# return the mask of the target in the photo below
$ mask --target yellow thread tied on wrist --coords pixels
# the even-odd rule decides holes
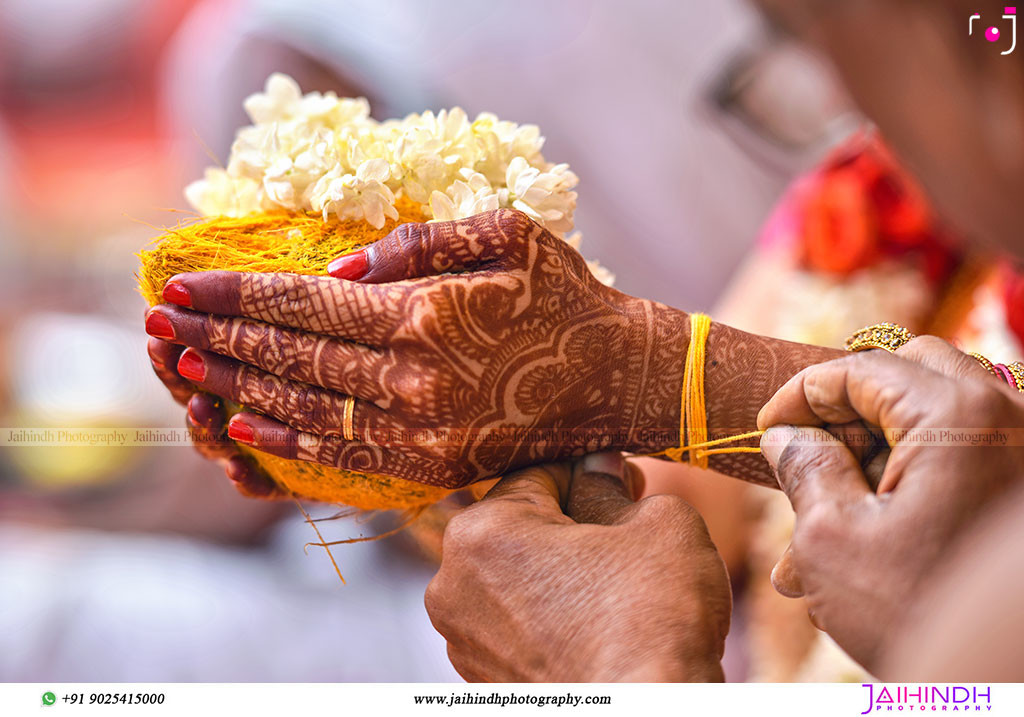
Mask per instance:
[[[685,365],[680,414],[680,446],[653,455],[663,455],[677,462],[684,462],[684,454],[691,465],[706,469],[709,465],[709,456],[723,454],[760,453],[760,448],[749,446],[717,447],[723,445],[762,436],[765,431],[754,431],[713,440],[708,440],[705,386],[706,360],[706,346],[711,327],[711,318],[704,314],[696,313],[690,315],[691,330]]]

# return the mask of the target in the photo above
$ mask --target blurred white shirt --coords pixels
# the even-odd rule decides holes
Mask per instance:
[[[342,586],[322,549],[313,547],[304,556],[303,545],[315,536],[299,516],[281,523],[269,547],[257,550],[233,549],[173,536],[57,530],[0,524],[0,646],[0,680],[9,682],[168,681],[237,682],[255,681],[346,682],[403,681],[445,682],[461,680],[447,661],[444,639],[431,628],[423,603],[423,593],[433,568],[382,541],[332,548],[348,584]],[[351,520],[331,526],[330,535],[353,536],[367,532]]]

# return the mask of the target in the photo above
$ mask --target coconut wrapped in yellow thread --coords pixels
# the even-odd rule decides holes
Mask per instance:
[[[523,212],[560,238],[573,229],[577,178],[565,164],[548,163],[541,151],[544,141],[537,127],[502,120],[485,112],[471,120],[461,108],[416,114],[383,122],[371,118],[366,100],[316,92],[303,95],[293,79],[276,72],[268,78],[264,91],[246,98],[244,106],[253,124],[238,129],[226,168],[208,168],[203,178],[185,189],[187,200],[207,219],[172,229],[140,254],[139,290],[151,305],[158,304],[165,281],[177,273],[214,270],[324,274],[331,259],[380,239],[400,223],[458,219],[509,206]],[[380,475],[367,475],[273,457],[241,447],[278,484],[295,495],[367,509],[412,509],[434,503],[450,491]],[[611,275],[592,264],[597,277],[610,283]]]
[[[400,220],[387,222],[378,230],[362,220],[352,221],[325,220],[316,214],[283,211],[251,214],[239,218],[221,217],[183,225],[169,231],[140,253],[139,290],[151,306],[162,303],[161,294],[165,282],[177,273],[216,270],[255,272],[283,272],[314,275],[326,273],[327,264],[337,256],[369,244],[383,237],[400,223],[425,221],[425,217],[414,202],[399,198],[396,202]],[[448,494],[448,490],[388,476],[358,473],[302,461],[292,461],[241,446],[241,450],[284,490],[295,495],[319,501],[344,504],[365,510],[412,509],[431,504]]]

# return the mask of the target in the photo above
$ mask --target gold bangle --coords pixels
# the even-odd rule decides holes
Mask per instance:
[[[986,357],[976,352],[972,352],[968,354],[977,361],[991,374],[997,377],[999,377],[993,363]]]
[[[1005,365],[1013,376],[1017,385],[1018,390],[1024,394],[1024,365],[1020,362],[1015,362],[1010,364]]]
[[[912,332],[898,325],[890,323],[882,323],[861,329],[848,338],[845,345],[846,351],[855,352],[873,349],[881,349],[893,353],[916,337]]]
[[[355,440],[353,423],[355,399],[351,396],[347,396],[344,405],[344,411],[342,429],[344,439],[348,441]]]

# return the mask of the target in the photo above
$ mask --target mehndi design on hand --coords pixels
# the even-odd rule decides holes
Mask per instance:
[[[496,210],[458,221],[403,225],[364,251],[359,260],[339,263],[354,281],[321,276],[211,272],[178,275],[169,281],[163,297],[179,306],[162,305],[151,310],[169,320],[176,342],[192,347],[182,355],[179,371],[204,390],[256,410],[233,417],[229,434],[266,452],[362,472],[383,473],[431,485],[458,487],[520,467],[603,450],[654,452],[677,444],[683,367],[689,331],[687,314],[652,301],[631,297],[597,282],[576,250],[515,210]],[[805,365],[833,357],[838,352],[765,339],[716,325],[709,340],[707,373],[709,427],[713,435],[752,429],[759,408],[786,379]],[[716,456],[711,466],[755,482],[775,484],[760,456]],[[355,441],[341,438],[345,398],[355,396]]]
[[[671,415],[677,403],[686,315],[621,293],[598,283],[576,251],[519,213],[505,209],[458,222],[405,225],[371,248],[370,269],[360,284],[328,277],[220,272],[181,275],[171,280],[169,296],[189,309],[164,305],[155,309],[173,324],[175,341],[193,347],[182,356],[181,372],[203,389],[267,414],[236,417],[252,427],[255,446],[279,455],[456,488],[519,466],[610,448],[653,450],[674,439]],[[355,396],[355,441],[340,440],[345,395]],[[424,438],[426,429],[445,429],[454,440]],[[538,440],[522,434],[533,429]],[[417,440],[402,440],[412,431]]]

